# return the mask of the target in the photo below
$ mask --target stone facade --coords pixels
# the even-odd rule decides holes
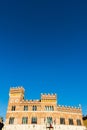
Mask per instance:
[[[6,116],[6,120],[4,129],[7,130],[20,130],[18,129],[25,130],[61,130],[85,130],[85,127],[83,126],[82,113],[81,107],[75,108],[77,107],[63,106],[57,105],[57,95],[55,94],[41,94],[41,99],[39,100],[25,100],[24,95],[24,91],[25,91],[23,87],[19,87],[15,88],[11,88],[9,94],[9,99],[7,112]]]

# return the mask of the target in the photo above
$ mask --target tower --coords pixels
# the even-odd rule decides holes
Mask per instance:
[[[15,88],[10,88],[9,96],[8,109],[7,111],[13,110],[14,112],[15,108],[15,104],[17,104],[17,107],[24,98],[24,88],[22,87],[17,87]]]
[[[11,88],[9,94],[9,103],[18,102],[22,101],[24,98],[24,88],[22,87],[18,87],[16,88]]]
[[[42,109],[45,108],[45,110],[52,110],[52,111],[56,110],[57,104],[57,95],[55,94],[51,94],[47,93],[49,94],[41,94],[41,97]]]
[[[16,114],[13,112],[21,110],[20,109],[20,104],[24,99],[24,88],[22,87],[17,87],[15,88],[10,88],[9,95],[9,99],[7,111],[6,118],[6,124],[8,124],[9,122],[9,124],[13,122],[14,122],[14,118],[17,117],[18,114],[16,112]],[[15,123],[17,122],[16,120]]]

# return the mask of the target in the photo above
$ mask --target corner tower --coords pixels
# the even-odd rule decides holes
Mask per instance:
[[[17,124],[17,119],[16,121],[15,118],[18,119],[17,115],[18,117],[18,113],[15,113],[15,111],[19,111],[20,109],[20,104],[24,99],[24,88],[22,87],[16,87],[14,88],[10,88],[9,94],[9,98],[7,111],[6,116],[6,124],[10,124],[10,123],[14,122],[14,124]],[[15,120],[15,122],[13,121]]]
[[[24,88],[22,87],[18,87],[14,88],[10,88],[9,97],[9,103],[15,102],[19,102],[23,100],[24,98]]]

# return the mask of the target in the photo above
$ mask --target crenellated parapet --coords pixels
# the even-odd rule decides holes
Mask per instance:
[[[46,94],[41,93],[41,102],[49,102],[47,101],[52,102],[56,102],[57,100],[57,95],[52,93],[52,94],[47,93],[49,94],[44,93]]]
[[[66,106],[62,105],[58,105],[57,108],[58,111],[64,112],[77,113],[82,113],[82,110],[80,106],[79,107],[69,106],[64,105]]]
[[[21,86],[17,86],[19,87],[11,87],[10,89],[10,93],[9,94],[22,93],[24,94],[24,90],[25,91],[23,87]]]

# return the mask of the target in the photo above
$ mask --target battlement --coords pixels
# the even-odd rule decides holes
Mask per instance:
[[[57,95],[52,93],[52,94],[47,93],[49,94],[44,93],[46,94],[41,93],[41,101],[45,101],[46,102],[47,101],[56,102],[57,98]]]
[[[81,107],[80,106],[78,107],[70,106],[58,105],[57,110],[60,111],[64,112],[63,111],[65,112],[76,113],[82,113]]]
[[[25,91],[23,87],[11,87],[10,89],[10,93],[9,94],[22,93],[24,94],[24,90]]]
[[[23,87],[22,86],[18,87],[20,86],[16,87],[11,87],[10,90],[9,94],[10,100],[11,101],[12,99],[16,100],[14,99],[19,99],[19,101],[24,99],[24,91],[25,91]]]
[[[55,95],[57,94],[55,93],[41,93],[41,95],[45,95],[49,96],[50,94],[50,96]]]

